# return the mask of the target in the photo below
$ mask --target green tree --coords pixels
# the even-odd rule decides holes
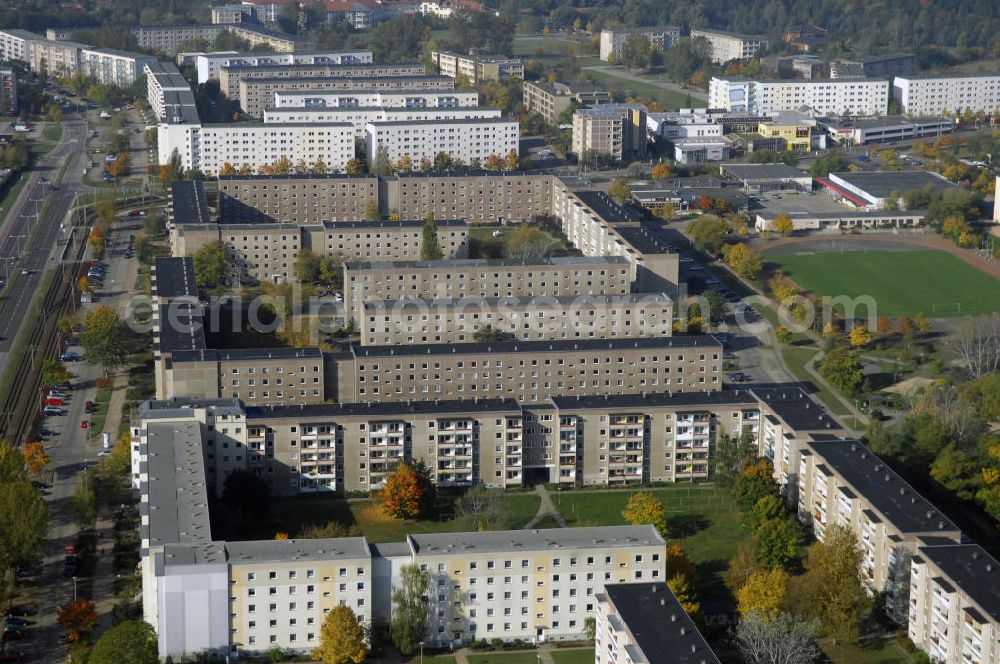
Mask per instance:
[[[304,283],[316,283],[320,281],[320,273],[321,257],[314,252],[308,249],[301,249],[295,260],[294,266],[296,275],[299,280]]]
[[[752,574],[761,568],[758,558],[756,544],[752,538],[741,541],[734,556],[730,559],[728,567],[723,577],[725,586],[734,594],[743,586]]]
[[[725,431],[721,431],[716,446],[716,452],[712,460],[714,480],[723,487],[731,487],[744,468],[753,462],[757,455],[758,448],[752,432],[747,430],[736,436]]]
[[[780,496],[770,493],[763,496],[752,506],[750,510],[744,513],[742,519],[744,527],[750,532],[754,532],[767,521],[778,518],[784,514],[784,509]]]
[[[754,533],[754,539],[757,545],[759,561],[766,567],[770,569],[786,568],[797,556],[800,536],[798,529],[788,518],[777,517],[766,520],[759,524]],[[758,504],[767,501],[769,497],[765,497]]]
[[[738,611],[743,617],[755,611],[765,620],[769,622],[777,618],[783,603],[788,584],[788,574],[784,570],[778,569],[756,571],[751,574],[743,585],[736,593]]]
[[[360,664],[367,658],[369,651],[365,638],[365,631],[351,608],[344,605],[339,605],[330,610],[324,620],[320,634],[320,646],[311,652],[311,658],[324,664],[345,664],[349,663]]]
[[[400,570],[400,583],[392,592],[393,609],[390,630],[391,638],[403,656],[411,656],[425,637],[428,613],[426,596],[430,583],[430,575],[416,564],[404,565]]]
[[[954,493],[963,500],[973,500],[982,482],[981,466],[972,455],[953,444],[949,444],[944,450],[940,452],[931,465],[930,470],[930,477],[944,488]]]
[[[473,336],[473,340],[478,343],[499,342],[513,340],[515,336],[510,333],[494,328],[490,324],[476,330]]]
[[[226,245],[221,241],[213,241],[199,248],[193,258],[196,280],[199,286],[206,288],[213,288],[224,283],[228,271],[229,255]]]
[[[764,496],[777,494],[778,489],[773,477],[773,467],[770,461],[763,458],[744,468],[734,484],[732,492],[734,498],[744,511],[749,511]]]
[[[609,196],[620,203],[622,203],[629,199],[631,195],[631,191],[624,179],[620,178],[616,178],[609,187],[608,194]]]
[[[820,374],[836,388],[849,394],[853,394],[863,381],[863,368],[858,358],[857,353],[844,348],[837,348],[825,355],[818,367]]]
[[[443,252],[438,237],[438,230],[433,213],[429,213],[422,230],[421,256],[421,260],[440,260],[444,258]]]
[[[748,280],[756,279],[764,265],[761,256],[748,247],[743,243],[739,243],[728,248],[728,251],[724,251],[726,263],[742,278]]]
[[[826,635],[838,641],[853,642],[857,640],[861,620],[868,607],[868,599],[861,583],[860,572],[862,553],[854,533],[842,526],[832,525],[827,527],[824,540],[810,546],[804,562],[806,572],[801,578],[795,593],[808,615],[817,619]]]
[[[67,368],[65,364],[57,360],[45,360],[42,366],[42,381],[43,385],[48,386],[58,383],[66,382],[73,378],[74,374]]]
[[[666,516],[666,510],[663,502],[650,493],[640,491],[631,495],[628,500],[626,506],[621,515],[624,521],[631,525],[653,525],[662,537],[667,538],[668,528]]]
[[[80,337],[85,359],[90,363],[101,367],[105,375],[109,375],[119,368],[124,365],[127,354],[124,328],[117,312],[114,308],[107,305],[101,305],[89,312],[85,320],[85,328]]]
[[[121,623],[107,630],[97,641],[87,660],[87,664],[155,664],[159,663],[157,638],[152,626],[145,622],[129,620]]]
[[[617,61],[629,69],[638,69],[648,67],[650,63],[652,54],[651,42],[642,35],[631,35],[626,38],[621,47],[621,51]]]
[[[691,238],[693,246],[699,251],[714,256],[719,254],[724,243],[728,230],[726,222],[721,218],[711,215],[703,215],[688,227],[688,233]]]
[[[506,248],[507,256],[511,259],[526,264],[535,262],[546,256],[552,248],[553,242],[551,237],[544,231],[534,226],[526,224],[520,224],[507,236]]]
[[[849,164],[845,158],[841,155],[836,153],[830,153],[816,159],[810,166],[809,173],[813,178],[824,178],[828,177],[830,172],[838,172],[847,170]]]

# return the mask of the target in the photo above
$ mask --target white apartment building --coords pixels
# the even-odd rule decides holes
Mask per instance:
[[[503,78],[524,78],[523,62],[520,58],[496,56],[467,56],[451,52],[437,51],[432,51],[431,58],[439,74],[455,79],[459,76],[464,77],[472,85],[484,80],[499,80]]]
[[[179,155],[184,169],[198,169],[207,175],[216,175],[226,162],[238,168],[247,163],[255,170],[264,165],[274,163],[284,157],[295,163],[301,160],[311,164],[321,159],[330,170],[343,171],[348,161],[354,157],[354,128],[348,123],[330,124],[253,124],[249,123],[219,124],[183,123],[178,124],[162,123],[158,125],[158,151],[159,163],[167,163],[175,149]]]
[[[28,62],[30,69],[34,72],[45,72],[52,75],[72,76],[79,72],[80,64],[80,53],[89,47],[84,44],[67,41],[37,40],[28,43]]]
[[[894,77],[892,96],[898,101],[903,112],[909,115],[928,115],[957,114],[966,111],[993,113],[1000,111],[1000,72],[991,74],[973,74],[938,77]]]
[[[511,152],[519,153],[519,123],[513,119],[496,117],[492,118],[369,123],[366,127],[367,155],[385,154],[388,159],[394,161],[407,154],[413,161],[414,168],[418,168],[422,159],[434,160],[437,154],[444,153],[467,164],[475,159],[482,163],[491,155],[504,156]]]
[[[718,30],[704,30],[692,29],[689,36],[693,39],[704,38],[710,43],[710,56],[713,63],[720,64],[735,60],[754,58],[759,51],[766,50],[770,44],[766,36],[742,34]]]
[[[407,123],[421,121],[439,121],[498,118],[503,115],[500,109],[483,106],[476,107],[410,108],[355,107],[331,108],[295,108],[265,109],[263,120],[266,124],[299,123],[303,124],[326,123],[349,123],[354,127],[355,135],[359,138],[365,138],[367,125],[374,123]]]
[[[94,78],[101,84],[126,87],[132,84],[138,77],[142,76],[146,64],[155,64],[158,60],[153,56],[111,49],[95,48],[85,48],[80,51],[80,73]]]
[[[595,615],[595,664],[722,664],[694,623],[665,582],[607,584],[603,593],[598,594]]]
[[[973,544],[925,546],[918,549],[911,562],[908,637],[934,661],[944,664],[1000,664],[1000,562],[981,547]]]
[[[339,91],[277,91],[274,96],[274,108],[342,108],[373,107],[396,108],[439,108],[472,107],[479,105],[479,93],[475,90],[463,90],[443,89],[441,90],[361,90]]]
[[[29,62],[30,44],[35,41],[45,41],[44,37],[38,34],[22,29],[5,29],[0,31],[0,62],[7,61],[17,61],[27,63]]]
[[[777,111],[794,111],[804,106],[811,108],[818,115],[846,115],[863,116],[884,115],[888,112],[889,93],[889,81],[876,79],[794,80],[762,81],[733,77],[712,77],[709,86],[709,106],[732,112],[746,112],[759,113]]]
[[[203,84],[210,79],[218,79],[222,67],[231,66],[259,66],[313,64],[368,64],[373,62],[372,52],[367,50],[340,51],[252,53],[214,52],[196,54],[194,58],[199,84]]]
[[[639,36],[648,40],[653,48],[666,51],[680,40],[680,28],[673,26],[655,26],[653,27],[625,28],[610,30],[602,30],[600,34],[600,59],[604,61],[617,60],[620,56],[622,46],[630,36]]]
[[[156,61],[144,65],[143,69],[147,82],[147,101],[159,120],[164,121],[169,117],[173,118],[182,117],[197,123],[197,111],[193,94],[190,85],[173,64]]]

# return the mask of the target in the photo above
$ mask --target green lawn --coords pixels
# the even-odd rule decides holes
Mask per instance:
[[[517,229],[517,225],[475,225],[470,228],[470,258],[507,258],[507,243],[512,232]],[[579,255],[578,251],[564,239],[548,231],[545,231],[549,238],[548,254],[554,256]],[[492,236],[496,231],[497,237]]]
[[[551,652],[555,664],[593,664],[595,656],[594,648],[582,648],[580,649],[568,649],[562,650],[554,648]]]
[[[611,87],[638,97],[654,100],[672,109],[687,107],[704,107],[707,103],[694,97],[689,98],[687,94],[665,89],[653,83],[640,82],[616,76],[612,74],[587,69],[582,73],[603,85]]]
[[[495,653],[468,655],[468,664],[538,664],[539,660],[537,653],[534,650],[529,652]]]
[[[513,55],[530,56],[538,54],[543,50],[543,54],[554,55],[565,54],[569,46],[577,44],[560,38],[541,36],[543,37],[526,37],[522,38],[516,37],[513,42]]]
[[[237,539],[271,539],[276,532],[287,532],[294,537],[302,527],[312,524],[323,525],[331,521],[338,521],[347,525],[357,525],[361,532],[370,542],[383,542],[402,541],[407,534],[458,532],[469,530],[471,526],[463,520],[454,518],[451,500],[442,498],[441,512],[444,516],[440,520],[406,521],[385,517],[380,507],[371,500],[347,501],[341,498],[332,498],[320,496],[300,496],[288,498],[278,498],[271,501],[270,512],[267,519],[247,524],[238,535]],[[509,493],[504,496],[503,522],[499,525],[501,529],[521,529],[537,512],[540,500],[537,495],[526,493]]]
[[[408,664],[419,664],[423,661],[423,664],[456,664],[456,658],[452,655],[426,655],[421,659],[419,655],[408,660],[402,660]]]
[[[877,303],[878,315],[913,315],[923,313],[931,318],[988,314],[1000,309],[1000,282],[949,254],[940,250],[895,252],[879,251],[855,251],[794,255],[767,256],[767,260],[776,264],[802,287],[823,296],[872,297]],[[858,315],[864,315],[865,307],[858,307]]]
[[[43,140],[54,142],[58,142],[61,138],[63,130],[62,124],[49,122],[43,130],[42,135]]]
[[[837,664],[910,664],[918,661],[906,653],[900,645],[893,639],[872,639],[856,645],[848,645],[842,644],[834,645],[827,642],[821,643],[822,650],[830,662]]]
[[[645,489],[665,502],[669,531],[668,540],[681,543],[688,557],[698,566],[702,576],[702,589],[705,597],[711,599],[725,598],[727,594],[721,582],[721,575],[743,537],[740,524],[740,512],[726,490],[708,485],[681,484],[667,488]],[[624,525],[621,515],[631,492],[617,492],[567,491],[562,493],[552,492],[552,499],[569,526]]]
[[[560,527],[558,523],[554,518],[550,516],[546,516],[533,526],[533,528],[538,529],[547,529],[558,528]]]

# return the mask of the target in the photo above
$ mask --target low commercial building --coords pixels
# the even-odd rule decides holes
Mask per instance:
[[[275,66],[332,64],[336,65],[373,63],[372,51],[367,50],[347,50],[341,51],[292,52],[256,53],[218,52],[199,53],[194,58],[198,84],[202,84],[213,78],[219,79],[222,67],[235,66]]]
[[[0,72],[0,115],[16,115],[19,111],[17,90],[18,86],[16,73],[12,70],[3,68]]]
[[[606,584],[604,592],[596,596],[597,604],[595,615],[595,664],[616,664],[620,662],[660,664],[722,664],[677,598],[664,582]]]
[[[477,333],[489,330],[517,340],[616,339],[672,335],[673,300],[664,294],[642,293],[619,295],[496,297],[470,297],[439,299],[406,298],[395,300],[362,301],[363,314],[359,322],[362,345],[462,343],[476,341]]]
[[[409,262],[347,262],[344,266],[344,309],[359,322],[365,319],[364,307],[366,302],[379,302],[417,298],[427,300],[463,300],[467,298],[510,298],[596,296],[623,296],[630,292],[629,266],[623,258],[597,256],[593,257],[552,257],[531,261],[475,259]]]
[[[921,546],[912,558],[909,585],[908,637],[929,655],[932,661],[948,664],[964,664],[970,662],[993,664],[1000,662],[1000,589],[1000,562],[981,547],[973,544]]]
[[[588,85],[570,85],[557,82],[551,85],[542,81],[525,81],[523,85],[523,100],[526,107],[529,111],[540,114],[549,124],[557,124],[561,115],[573,104],[575,107],[590,106],[612,102],[611,97],[607,90],[598,86]]]
[[[235,63],[221,66],[218,74],[220,89],[231,99],[239,99],[241,107],[246,113],[255,117],[260,117],[264,108],[273,107],[273,97],[265,100],[255,97],[243,96],[246,89],[241,86],[241,82],[256,79],[287,79],[346,78],[361,79],[383,77],[416,76],[425,74],[425,66],[419,63],[404,63],[382,64],[365,63],[335,64],[324,62],[287,64],[254,64],[250,61],[243,65],[238,59]]]
[[[817,538],[822,542],[829,527],[835,525],[847,528],[857,537],[862,554],[861,573],[862,582],[870,594],[880,594],[889,615],[901,624],[906,622],[910,603],[911,557],[926,543],[960,543],[962,535],[958,527],[945,515],[916,491],[888,465],[859,442],[816,436],[801,447],[795,498],[800,520],[811,526]]]
[[[734,164],[721,164],[720,173],[724,176],[737,180],[744,191],[748,193],[759,193],[765,191],[811,191],[813,180],[808,173],[784,164]]]
[[[829,73],[831,79],[844,78],[886,78],[890,80],[897,76],[907,77],[914,75],[916,68],[916,56],[911,53],[894,53],[889,54],[857,58],[835,58],[830,63]]]
[[[328,222],[306,225],[282,223],[192,224],[176,224],[170,231],[171,246],[174,256],[194,256],[198,249],[212,242],[222,241],[230,252],[233,277],[242,281],[282,283],[299,281],[295,266],[296,255],[307,249],[319,255],[343,260],[417,261],[421,254],[423,220],[402,220],[390,222]],[[458,220],[439,220],[438,225],[438,240],[444,254],[461,258],[468,254],[468,224]]]
[[[282,159],[289,159],[294,163],[301,161],[311,165],[321,162],[330,170],[342,171],[354,156],[354,131],[352,125],[344,123],[314,124],[268,124],[234,123],[202,124],[198,122],[183,121],[179,123],[161,122],[158,126],[158,150],[159,164],[168,163],[175,150],[184,169],[197,169],[207,175],[216,175],[227,164],[236,168],[247,166],[255,171],[264,165],[273,164]]]
[[[295,108],[265,109],[263,119],[266,124],[300,123],[304,124],[319,123],[347,123],[353,126],[356,138],[362,139],[366,137],[366,127],[371,124],[390,123],[402,125],[406,123],[501,118],[502,110],[487,106],[467,107],[418,108],[349,107],[337,108]]]
[[[692,29],[690,35],[692,40],[702,38],[708,41],[710,48],[710,56],[713,63],[722,64],[730,61],[754,58],[761,50],[767,50],[769,43],[767,36],[743,34],[718,30]]]
[[[672,149],[672,158],[677,162],[683,164],[689,164],[722,161],[732,158],[734,142],[732,138],[725,136],[706,136],[702,137],[680,138],[668,140],[669,144]]]
[[[956,124],[953,118],[931,117],[909,117],[896,115],[881,117],[823,117],[815,118],[818,124],[831,140],[837,143],[850,146],[929,138],[938,138],[955,130]]]
[[[400,108],[439,108],[472,107],[479,105],[479,93],[475,90],[455,90],[451,88],[445,88],[438,90],[374,90],[277,92],[274,96],[274,109],[294,108],[344,108],[367,107]]]
[[[646,107],[640,104],[604,104],[593,108],[577,109],[573,115],[572,151],[582,160],[592,155],[606,156],[615,162],[644,156],[647,148]]]
[[[985,74],[966,74],[946,76],[896,76],[893,82],[892,95],[906,115],[930,116],[940,116],[944,114],[958,114],[967,110],[991,114],[1000,111],[1000,73],[989,73]]]
[[[788,212],[760,211],[754,213],[755,229],[762,232],[774,230],[774,224],[778,214],[785,214],[791,219],[794,231],[850,231],[898,229],[911,229],[923,227],[926,211],[875,210],[855,211],[850,210],[830,211],[803,211],[793,210]]]
[[[439,51],[431,51],[431,60],[438,73],[456,80],[461,75],[471,86],[483,81],[493,80],[498,81],[504,78],[524,79],[524,69],[522,59],[514,57],[490,56],[485,55],[467,56],[451,52]]]
[[[175,122],[183,122],[185,118],[190,121],[197,121],[197,109],[195,99],[189,83],[173,64],[156,61],[145,63],[144,68],[147,84],[147,101],[158,120],[165,122],[171,119]]]
[[[432,90],[447,89],[454,86],[454,81],[446,76],[414,75],[358,78],[346,77],[296,78],[265,77],[240,81],[238,97],[242,108],[251,116],[258,117],[262,116],[264,109],[274,106],[276,93],[284,92],[368,91],[419,90]]]
[[[438,154],[444,153],[453,160],[469,164],[475,162],[482,164],[491,156],[503,157],[511,153],[519,154],[519,123],[515,119],[499,117],[487,118],[413,121],[389,121],[366,124],[366,153],[376,158],[382,155],[393,163],[405,156],[410,156],[414,169],[419,169],[423,160],[433,161]]]
[[[928,188],[941,192],[956,188],[956,185],[937,173],[926,171],[870,171],[857,173],[847,172],[831,172],[826,180],[818,177],[817,181],[829,190],[835,197],[856,208],[880,210],[885,208],[888,202],[901,203],[902,194],[914,190]]]
[[[650,42],[651,48],[666,51],[680,40],[681,32],[679,27],[673,26],[656,26],[652,27],[644,27],[613,29],[602,30],[600,34],[600,48],[599,55],[601,60],[607,62],[620,60],[622,46],[629,37],[636,36],[644,38]]]
[[[110,49],[96,48],[98,49],[87,48],[80,50],[80,72],[83,76],[92,77],[100,84],[127,87],[144,74],[145,64],[156,64],[157,59],[152,56]]]
[[[885,115],[888,109],[890,81],[882,79],[789,80],[757,81],[740,77],[718,76],[712,78],[709,85],[709,106],[733,112],[745,112],[758,113],[778,111],[794,111],[806,106],[818,115],[851,115],[862,116]]]

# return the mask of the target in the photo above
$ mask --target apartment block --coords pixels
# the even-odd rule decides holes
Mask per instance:
[[[82,50],[90,48],[84,44],[64,40],[56,41],[45,39],[41,39],[28,42],[28,55],[27,62],[31,71],[56,76],[72,77],[80,72]]]
[[[240,81],[238,97],[245,112],[254,117],[260,117],[265,109],[274,106],[276,94],[280,92],[295,92],[366,91],[421,90],[434,90],[447,89],[454,86],[454,81],[443,75],[415,75],[356,78],[348,77],[290,78],[273,77],[255,78]]]
[[[477,161],[482,164],[491,156],[504,156],[511,152],[519,153],[519,122],[514,119],[498,117],[474,119],[429,120],[419,121],[391,121],[368,123],[366,127],[366,148],[369,155],[384,155],[389,160],[395,162],[405,155],[411,157],[415,169],[419,169],[422,159],[433,161],[439,153],[445,153],[453,159],[467,164]]]
[[[836,58],[830,62],[829,73],[831,79],[856,77],[885,78],[891,79],[897,76],[910,77],[916,72],[916,56],[911,53],[894,53],[889,54],[857,58]]]
[[[499,81],[503,78],[511,78],[524,79],[524,73],[523,63],[521,58],[483,55],[475,56],[465,56],[456,53],[439,51],[431,51],[431,60],[438,73],[453,79],[463,77],[470,85],[474,85],[482,81],[493,80]]]
[[[602,30],[600,34],[600,47],[599,56],[602,61],[616,61],[620,58],[622,47],[629,37],[636,36],[647,39],[653,49],[658,49],[664,52],[677,43],[681,36],[680,28],[673,26],[656,26],[652,27],[624,28],[611,30]]]
[[[140,46],[169,54],[176,54],[183,42],[191,40],[203,40],[211,42],[224,32],[229,32],[249,42],[251,47],[264,46],[274,51],[285,52],[312,51],[315,46],[314,42],[298,36],[266,29],[257,23],[242,22],[227,24],[144,25],[137,25],[130,28]]]
[[[1000,563],[980,546],[973,544],[941,545],[920,547],[911,560],[908,624],[908,637],[929,655],[932,661],[947,664],[998,664],[1000,658]]]
[[[18,101],[17,90],[18,86],[16,74],[13,70],[3,68],[0,72],[0,114],[5,115],[16,115],[18,111]]]
[[[632,664],[693,664],[721,664],[721,660],[715,655],[691,618],[666,583],[658,582],[606,584],[604,592],[596,596],[597,602],[595,614],[595,664],[617,664],[621,662]]]
[[[653,392],[715,391],[721,388],[721,344],[711,336],[599,340],[523,341],[456,344],[431,344],[408,347],[351,345],[350,349],[329,355],[330,372],[337,375],[337,400],[343,402],[375,401],[388,402],[440,399],[513,398],[523,403],[538,403],[555,396],[583,396]]]
[[[935,77],[927,76],[898,76],[894,78],[892,93],[894,99],[898,101],[903,112],[908,115],[927,115],[958,114],[968,110],[975,112],[995,113],[1000,110],[1000,73],[990,73]]]
[[[502,110],[486,106],[473,107],[437,108],[384,108],[380,107],[330,108],[295,108],[265,109],[263,118],[265,123],[271,124],[290,123],[348,123],[352,125],[357,138],[365,138],[367,125],[382,123],[404,123],[463,120],[501,118]]]
[[[859,442],[815,435],[812,440],[804,442],[800,451],[797,499],[799,519],[812,526],[817,539],[822,540],[828,527],[834,525],[846,527],[856,535],[863,555],[861,574],[863,584],[871,594],[882,593],[887,613],[901,624],[907,622],[911,557],[924,544],[950,541],[958,544],[962,537],[958,527],[939,510],[916,491],[884,462]]]
[[[425,219],[431,214],[438,218],[460,218],[472,223],[518,223],[552,213],[553,176],[516,172],[470,171],[466,173],[442,175],[427,173],[398,174],[382,179],[384,189],[381,210],[383,214],[398,213],[402,218]]]
[[[359,322],[362,345],[461,343],[474,341],[478,332],[488,329],[518,340],[533,340],[635,338],[672,335],[673,300],[664,294],[644,294],[538,297],[508,297],[494,298],[466,297],[454,299],[399,299],[362,302],[363,313]]]
[[[593,155],[600,155],[608,157],[615,161],[621,161],[645,155],[647,146],[646,109],[642,104],[603,104],[593,108],[577,109],[573,115],[572,150],[581,160]]]
[[[35,41],[44,41],[45,37],[27,30],[7,28],[0,31],[0,61],[6,62],[13,61],[28,63],[31,43]]]
[[[721,76],[712,78],[709,85],[709,107],[735,112],[764,113],[774,111],[795,111],[804,106],[821,115],[845,115],[864,116],[885,115],[888,110],[890,83],[885,79],[873,79],[791,80],[757,81],[745,78]]]
[[[219,178],[219,223],[229,224],[279,222],[303,225],[335,221],[351,221],[365,218],[367,209],[373,203],[378,203],[379,178],[367,175],[324,174],[318,175],[257,176],[223,176]]]
[[[270,65],[232,64],[221,67],[218,75],[220,88],[231,99],[239,99],[241,107],[247,113],[255,117],[261,117],[263,109],[273,105],[273,97],[269,99],[248,96],[244,97],[240,82],[261,79],[369,78],[425,75],[425,66],[420,63],[403,63],[381,64],[366,63],[344,64],[317,63],[313,64]]]
[[[217,175],[226,163],[238,169],[247,164],[253,171],[266,164],[273,164],[284,157],[295,163],[302,161],[311,165],[321,162],[331,171],[343,171],[350,159],[354,158],[354,132],[351,124],[341,123],[315,124],[290,124],[216,123],[184,122],[175,124],[163,122],[158,125],[158,157],[161,164],[168,162],[176,149],[184,169],[198,169],[207,175]]]
[[[147,99],[152,110],[160,121],[182,122],[186,121],[197,122],[198,116],[194,96],[190,85],[173,64],[156,61],[151,63],[147,62],[143,67],[147,82]]]
[[[347,262],[344,266],[344,310],[358,322],[365,320],[364,303],[418,298],[428,300],[478,298],[517,298],[571,296],[627,295],[631,290],[627,264],[622,258],[592,257],[552,257],[525,263],[521,261],[475,259],[408,262]]]
[[[226,224],[177,224],[169,231],[173,256],[193,256],[199,248],[212,242],[221,241],[230,252],[233,278],[252,283],[266,282],[277,283],[294,282],[298,280],[295,268],[295,257],[302,251],[309,250],[321,256],[334,257],[342,260],[411,261],[420,259],[424,220],[404,220],[393,222],[329,222],[307,225],[279,223],[254,224],[250,223]],[[468,225],[462,220],[441,220],[438,224],[438,239],[444,255],[464,257],[468,250]]]
[[[219,79],[222,67],[249,67],[303,65],[320,65],[329,64],[336,65],[373,63],[372,52],[367,50],[347,50],[341,51],[252,53],[212,52],[195,54],[194,60],[197,73],[197,83],[202,84],[213,78]]]
[[[475,90],[455,90],[448,87],[438,90],[372,90],[281,92],[276,93],[273,108],[277,109],[292,108],[345,108],[368,107],[399,108],[439,108],[472,107],[479,105],[479,93]]]
[[[692,29],[690,35],[692,40],[702,38],[708,41],[710,49],[710,56],[713,63],[722,64],[730,61],[753,58],[761,51],[766,51],[769,46],[769,39],[763,35],[752,35],[729,32],[718,30]]]
[[[255,15],[253,6],[247,6],[240,4],[220,4],[211,7],[211,24],[227,24],[240,23],[253,20]]]
[[[157,59],[153,56],[110,49],[96,48],[85,48],[80,50],[80,73],[84,76],[94,77],[99,84],[127,87],[144,74],[144,66],[149,63],[156,63]]]
[[[526,108],[530,111],[540,114],[551,124],[557,124],[562,113],[568,109],[571,103],[579,107],[611,103],[612,99],[607,89],[593,85],[570,85],[558,82],[551,85],[541,81],[525,81],[523,85],[523,98]]]

